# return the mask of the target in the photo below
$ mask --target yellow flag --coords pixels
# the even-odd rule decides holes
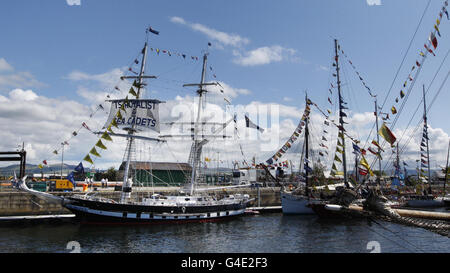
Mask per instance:
[[[334,160],[339,162],[342,163],[341,159],[336,155],[335,156]]]
[[[108,141],[112,141],[112,139],[107,132],[104,132],[102,136],[100,137],[103,139],[107,140]]]
[[[362,160],[361,158],[360,164],[368,170],[370,174],[370,176],[374,176],[374,174],[371,169],[364,156],[362,156]]]
[[[41,164],[39,164],[38,167],[39,169],[43,169],[43,165]]]
[[[137,97],[137,94],[133,88],[132,86],[129,91],[129,95],[130,94],[134,96]]]
[[[112,123],[111,121],[111,125],[117,128],[118,128],[117,121],[116,123],[116,118],[113,118]]]
[[[396,114],[397,112],[396,108],[393,106],[392,106],[391,110],[392,114]]]
[[[108,131],[113,134],[115,133],[113,132],[111,127],[113,126],[111,125],[109,125],[107,129],[107,131]]]
[[[96,146],[102,149],[106,150],[108,148],[101,142],[100,138],[96,144]]]
[[[98,157],[101,157],[101,155],[99,154],[95,148],[94,146],[89,153],[94,155]]]
[[[384,122],[378,132],[378,134],[384,138],[384,139],[392,145],[396,140],[396,138],[385,124]]]
[[[86,155],[84,159],[83,160],[88,162],[92,164],[94,164],[92,160],[89,155],[90,154]]]
[[[118,117],[116,118],[123,119],[123,117],[121,113],[120,108],[116,115]]]

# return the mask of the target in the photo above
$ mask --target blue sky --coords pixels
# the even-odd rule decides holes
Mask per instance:
[[[0,53],[4,69],[0,73],[0,95],[7,97],[13,89],[31,90],[39,96],[77,102],[82,105],[93,103],[79,94],[82,88],[100,92],[113,90],[114,85],[106,81],[99,85],[98,75],[108,76],[116,69],[125,69],[141,51],[145,37],[145,27],[150,26],[160,31],[160,35],[150,35],[150,47],[182,52],[200,57],[208,42],[212,43],[209,60],[219,80],[239,91],[233,98],[233,104],[274,103],[299,109],[304,108],[304,90],[308,90],[309,97],[325,109],[327,105],[328,90],[333,73],[331,64],[334,53],[333,38],[338,38],[342,48],[360,72],[368,86],[384,100],[428,1],[423,0],[373,1],[366,0],[280,1],[251,0],[245,1],[131,1],[81,0],[78,5],[69,5],[66,0],[45,1],[2,1],[0,11],[1,36]],[[177,96],[186,96],[190,90],[181,87],[182,83],[199,81],[201,62],[193,62],[161,54],[149,53],[148,74],[158,75],[164,81],[149,83],[152,96],[162,100],[172,100]],[[435,57],[429,55],[402,114],[396,127],[405,127],[421,98],[421,84],[429,84],[449,48],[450,25],[444,14],[440,27],[441,35]],[[420,51],[434,25],[443,1],[432,0],[429,6],[384,107],[384,112],[389,111]],[[353,113],[373,112],[373,102],[349,65],[343,59],[343,91]],[[443,134],[448,134],[450,126],[446,119],[450,97],[446,83],[431,111],[429,118],[432,127],[441,128]],[[431,88],[428,102],[433,97],[448,71],[450,63],[446,61]],[[412,124],[418,124],[421,109]],[[76,77],[75,73],[82,73],[83,77]]]

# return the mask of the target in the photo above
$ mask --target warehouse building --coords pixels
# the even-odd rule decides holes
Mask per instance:
[[[130,164],[130,170],[133,177],[134,186],[143,186],[148,187],[153,185],[156,186],[179,186],[185,183],[186,179],[190,176],[192,168],[189,164],[185,163],[161,162],[153,162],[131,161]],[[122,180],[123,178],[126,162],[123,162],[119,168],[119,176]]]

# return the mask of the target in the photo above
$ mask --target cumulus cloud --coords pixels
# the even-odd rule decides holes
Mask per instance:
[[[233,48],[232,52],[234,57],[233,62],[236,64],[244,66],[250,66],[265,65],[274,62],[278,62],[288,60],[295,61],[299,61],[299,58],[295,56],[296,50],[290,48],[286,48],[279,45],[267,46],[260,47],[252,50],[248,50],[243,47],[247,46],[250,42],[250,40],[237,34],[232,34],[216,30],[207,26],[197,23],[191,23],[180,17],[175,16],[170,17],[170,21],[174,23],[187,26],[193,30],[202,33],[215,42],[213,45],[222,49],[226,46],[229,46]]]
[[[236,34],[232,34],[220,31],[214,29],[198,23],[192,23],[188,22],[182,18],[174,16],[175,17],[170,17],[170,21],[174,23],[185,25],[189,27],[193,30],[205,34],[209,38],[221,44],[221,45],[237,47],[248,44],[249,43],[249,39],[240,36]]]
[[[79,71],[74,71],[65,77],[63,78],[79,83],[77,94],[89,101],[91,103],[99,104],[103,102],[107,97],[108,94],[111,99],[115,99],[124,98],[128,91],[130,84],[129,82],[120,80],[120,77],[124,75],[126,68],[116,68],[104,73],[96,74],[90,74]]]
[[[236,50],[232,53],[237,57],[232,61],[235,63],[244,66],[252,66],[268,64],[274,62],[279,62],[284,60],[288,60],[293,57],[296,51],[293,49],[287,48],[277,45],[266,47],[262,47],[246,52],[242,54]]]
[[[14,72],[14,67],[9,64],[4,58],[0,58],[0,91],[6,91],[12,88],[24,88],[39,87],[43,87],[47,85],[37,80],[32,74],[28,72],[18,71]]]

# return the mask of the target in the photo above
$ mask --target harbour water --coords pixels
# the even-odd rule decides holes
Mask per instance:
[[[217,223],[196,223],[184,225],[102,226],[83,226],[72,223],[0,227],[0,253],[67,253],[71,252],[92,253],[368,253],[372,252],[391,253],[450,253],[450,238],[419,228],[409,227],[386,222],[371,223],[359,220],[325,220],[312,216],[289,216],[278,213],[270,213],[242,217]]]

